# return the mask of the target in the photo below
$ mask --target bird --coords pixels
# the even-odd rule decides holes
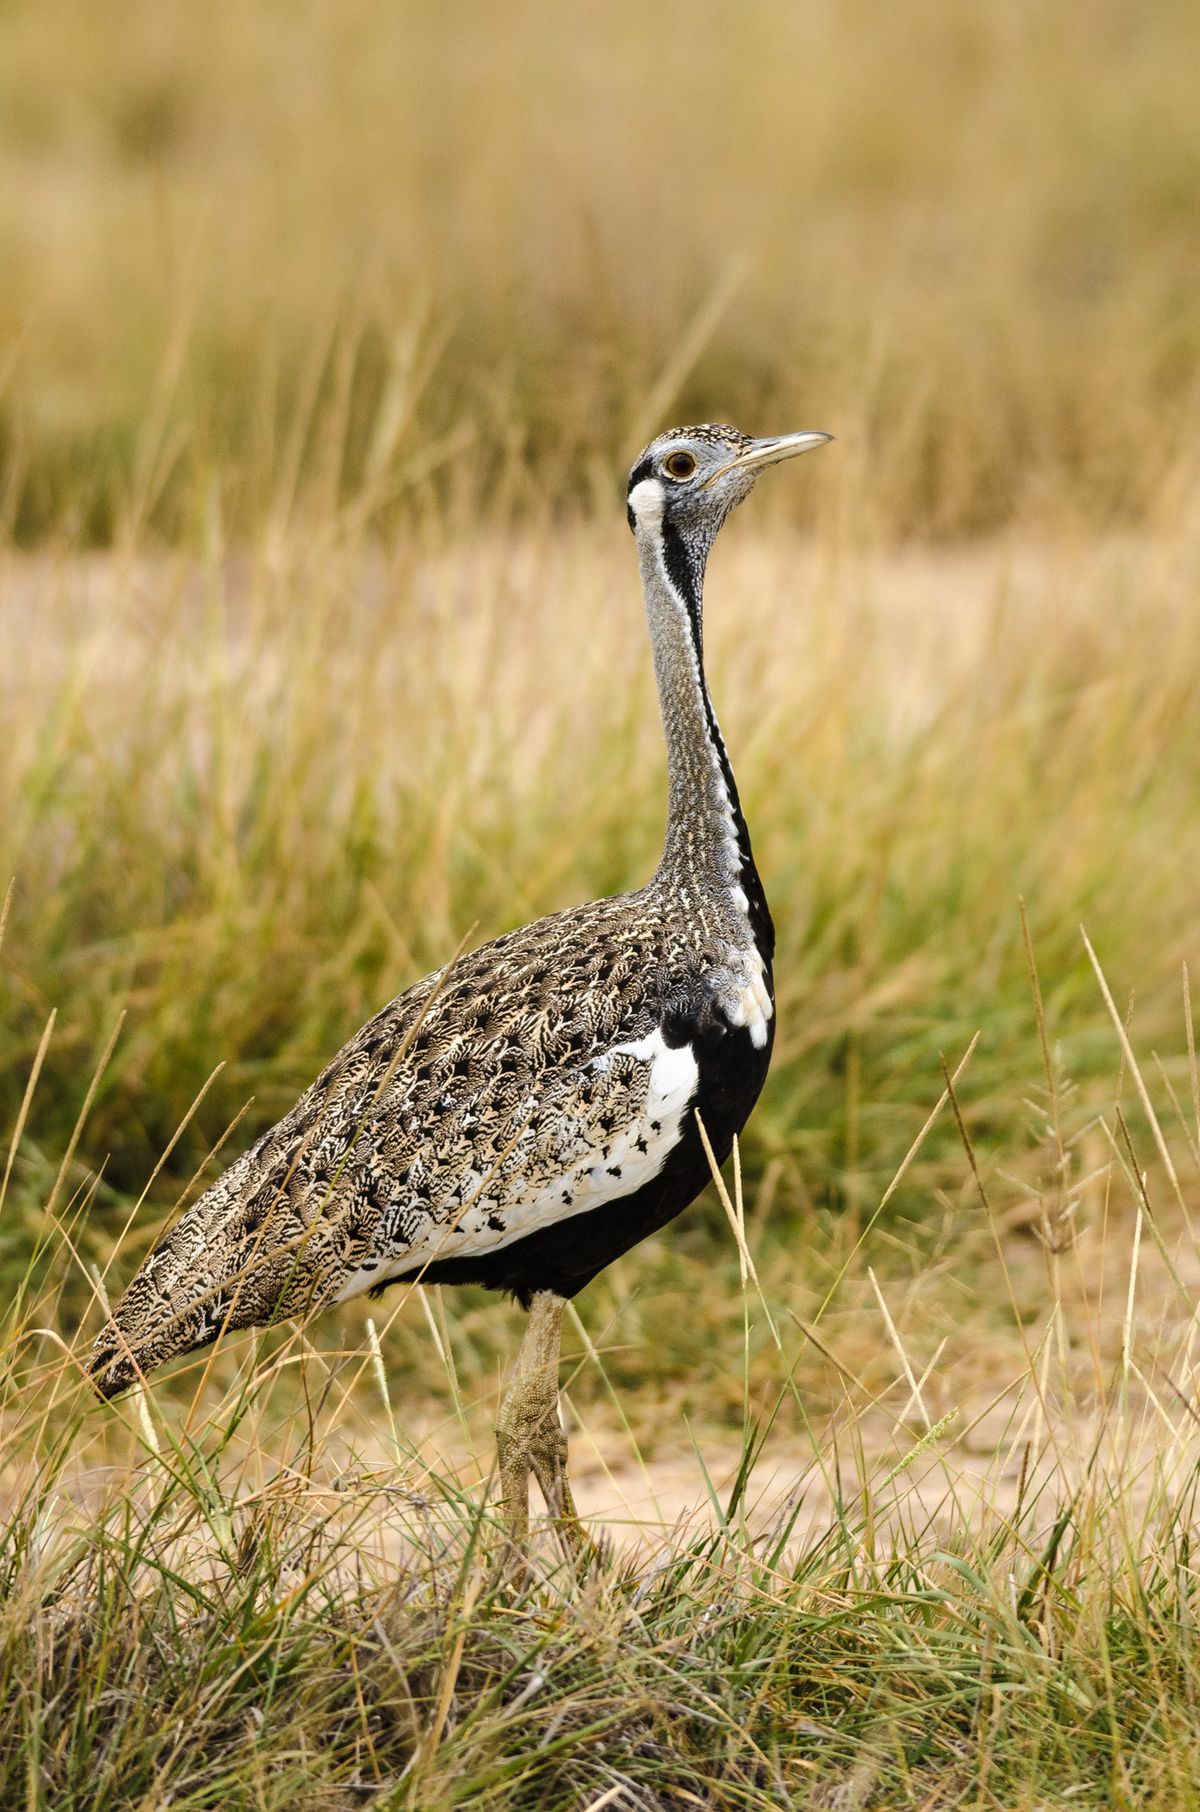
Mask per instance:
[[[608,1264],[668,1223],[698,1196],[744,1127],[767,1076],[775,1033],[774,925],[704,672],[702,602],[706,564],[719,529],[766,469],[831,440],[815,430],[755,439],[727,425],[710,423],[663,432],[637,457],[627,478],[627,516],[635,541],[667,756],[667,822],[661,857],[650,881],[635,890],[546,916],[466,952],[386,1005],[346,1043],[303,1096],[198,1198],[148,1254],[96,1338],[86,1369],[99,1396],[112,1399],[174,1357],[205,1347],[226,1331],[300,1317],[396,1283],[475,1284],[511,1294],[528,1314],[527,1326],[495,1425],[501,1522],[513,1550],[528,1552],[530,1477],[536,1479],[564,1553],[575,1560],[589,1547],[573,1500],[559,1400],[561,1325],[566,1305]]]

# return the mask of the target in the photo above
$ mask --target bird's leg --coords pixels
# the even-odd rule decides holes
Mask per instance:
[[[567,1437],[560,1420],[558,1388],[563,1298],[550,1291],[535,1293],[530,1306],[528,1327],[496,1423],[502,1508],[515,1548],[521,1548],[527,1539],[529,1524],[529,1475],[532,1470],[543,1493],[566,1557],[577,1560],[589,1545],[580,1525],[567,1474]]]

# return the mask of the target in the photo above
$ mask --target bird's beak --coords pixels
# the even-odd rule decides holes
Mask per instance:
[[[753,440],[734,458],[709,476],[702,488],[708,488],[732,470],[759,470],[822,445],[833,439],[833,435],[818,431],[805,431],[790,434]]]

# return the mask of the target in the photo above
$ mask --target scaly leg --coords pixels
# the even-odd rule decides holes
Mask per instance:
[[[497,1421],[496,1432],[503,1514],[517,1552],[527,1541],[529,1525],[529,1477],[532,1470],[544,1495],[559,1541],[568,1559],[577,1560],[590,1546],[579,1522],[567,1473],[567,1438],[559,1417],[558,1386],[563,1298],[549,1291],[536,1293],[531,1302],[527,1329]]]

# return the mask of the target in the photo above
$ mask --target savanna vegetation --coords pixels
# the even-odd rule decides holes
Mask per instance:
[[[572,8],[343,5],[33,7],[0,11],[0,895],[11,877],[0,944],[0,1805],[27,1808],[827,1808],[1185,1808],[1200,1804],[1196,1542],[1200,1102],[1187,963],[1196,971],[1200,545],[1196,489],[1200,138],[1186,8],[827,4]],[[107,1409],[79,1381],[79,1359],[104,1310],[177,1203],[282,1109],[372,1008],[470,940],[648,874],[662,829],[662,755],[619,480],[628,457],[665,420],[717,416],[760,430],[826,427],[838,444],[765,482],[717,547],[709,581],[708,667],[779,925],[779,1040],[769,1087],[725,1183],[581,1296],[563,1381],[583,1507],[608,1534],[599,1568],[576,1581],[540,1539],[534,1580],[514,1591],[486,1499],[492,1419],[520,1316],[481,1292],[402,1292],[209,1352]]]

